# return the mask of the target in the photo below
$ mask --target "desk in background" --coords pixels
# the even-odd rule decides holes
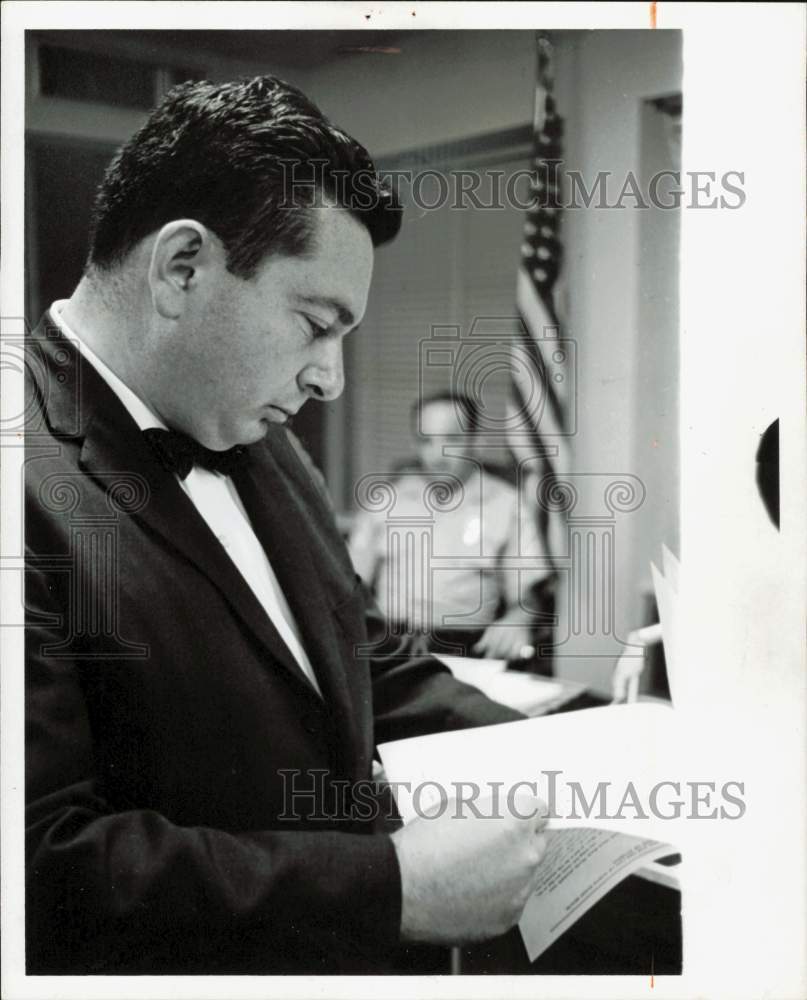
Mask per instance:
[[[494,659],[480,659],[439,655],[437,658],[447,666],[458,680],[473,685],[489,698],[532,717],[540,716],[571,707],[584,707],[577,704],[587,693],[587,687],[581,683],[553,678],[548,678],[524,672],[507,670],[507,661]],[[606,703],[598,700],[591,704]]]

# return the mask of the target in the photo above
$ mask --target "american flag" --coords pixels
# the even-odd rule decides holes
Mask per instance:
[[[535,101],[532,195],[532,205],[526,216],[517,285],[517,305],[523,333],[514,348],[509,445],[517,461],[534,474],[529,476],[529,494],[547,496],[553,483],[569,471],[569,435],[573,432],[574,346],[562,338],[554,301],[562,260],[562,247],[560,242],[561,200],[559,173],[561,158],[562,119],[558,116],[552,89],[552,46],[548,38],[538,38],[538,74]],[[566,531],[564,514],[537,504],[536,514],[547,553],[556,559],[564,552]]]

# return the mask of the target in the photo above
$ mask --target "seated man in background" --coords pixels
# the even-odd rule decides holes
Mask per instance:
[[[534,655],[534,633],[537,620],[536,588],[552,576],[531,510],[521,503],[514,486],[484,466],[475,448],[479,427],[479,410],[469,397],[444,393],[417,400],[412,409],[412,424],[418,462],[391,474],[388,483],[394,494],[393,506],[383,510],[360,510],[348,545],[357,571],[376,596],[377,602],[395,630],[426,632],[432,649],[509,660],[528,659]],[[527,567],[505,568],[506,559],[527,556]]]

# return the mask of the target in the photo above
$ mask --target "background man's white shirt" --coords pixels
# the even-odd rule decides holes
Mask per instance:
[[[517,607],[520,600],[531,607],[530,587],[550,573],[533,518],[522,512],[516,490],[501,478],[474,469],[462,484],[461,501],[442,511],[426,505],[424,484],[441,477],[422,471],[401,473],[396,479],[394,518],[385,513],[363,512],[356,519],[349,546],[356,572],[375,589],[378,605],[389,619],[419,628],[457,626],[470,629],[487,627],[494,621],[501,601],[508,608]],[[503,570],[501,560],[507,557],[529,557],[529,567]],[[392,532],[397,538],[387,535],[397,519],[406,523],[405,531]]]

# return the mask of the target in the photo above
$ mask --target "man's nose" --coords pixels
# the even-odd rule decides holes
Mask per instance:
[[[302,388],[309,397],[325,401],[334,400],[342,394],[344,387],[344,376],[342,342],[340,337],[340,340],[323,341],[321,354],[317,358],[315,362],[306,366],[301,375]]]

